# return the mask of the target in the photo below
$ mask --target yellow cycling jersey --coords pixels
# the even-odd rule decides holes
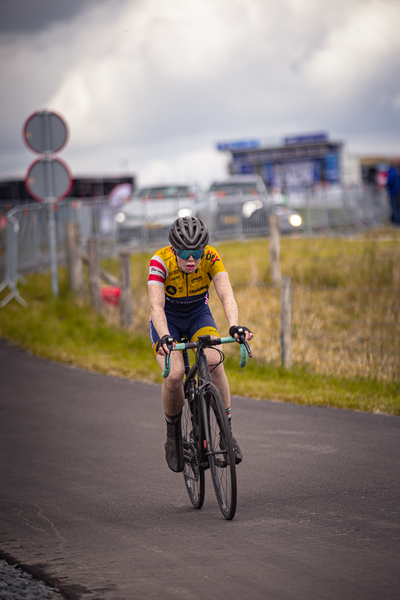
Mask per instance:
[[[208,289],[214,276],[226,270],[215,248],[210,246],[206,246],[203,256],[196,271],[188,274],[182,272],[178,267],[176,257],[173,252],[171,247],[168,246],[158,251],[152,258],[150,262],[148,285],[154,284],[163,285],[166,297],[166,310],[179,311],[179,307],[191,309],[208,303]]]

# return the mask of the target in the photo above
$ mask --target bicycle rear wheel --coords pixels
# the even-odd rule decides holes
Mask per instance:
[[[232,520],[236,512],[237,498],[237,487],[235,463],[231,437],[231,431],[227,417],[225,407],[220,393],[214,384],[210,383],[205,387],[203,392],[207,411],[208,431],[206,431],[207,445],[208,445],[207,452],[209,460],[211,475],[216,496],[220,509],[224,517],[228,520]]]
[[[182,430],[184,457],[184,467],[183,474],[185,482],[185,486],[193,506],[198,509],[202,507],[204,502],[205,488],[204,471],[200,465],[199,442],[199,428],[195,429],[194,426],[188,400],[186,399],[183,407],[181,424]]]

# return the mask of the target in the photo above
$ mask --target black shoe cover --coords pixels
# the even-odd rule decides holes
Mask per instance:
[[[166,461],[170,469],[175,472],[182,472],[184,467],[183,450],[181,427],[180,421],[174,424],[167,423],[167,440],[165,444]]]

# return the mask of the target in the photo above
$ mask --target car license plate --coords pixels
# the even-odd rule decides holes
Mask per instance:
[[[239,216],[235,215],[226,215],[228,216],[224,216],[224,220],[223,221],[225,225],[232,225],[237,224],[240,220]]]
[[[163,227],[162,223],[156,222],[151,222],[147,224],[148,229],[161,229]]]

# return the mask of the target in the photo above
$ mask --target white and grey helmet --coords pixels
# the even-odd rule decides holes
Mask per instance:
[[[168,238],[171,246],[178,250],[189,250],[204,249],[209,240],[209,233],[207,227],[203,221],[195,217],[182,217],[184,218],[179,218],[170,226]]]

